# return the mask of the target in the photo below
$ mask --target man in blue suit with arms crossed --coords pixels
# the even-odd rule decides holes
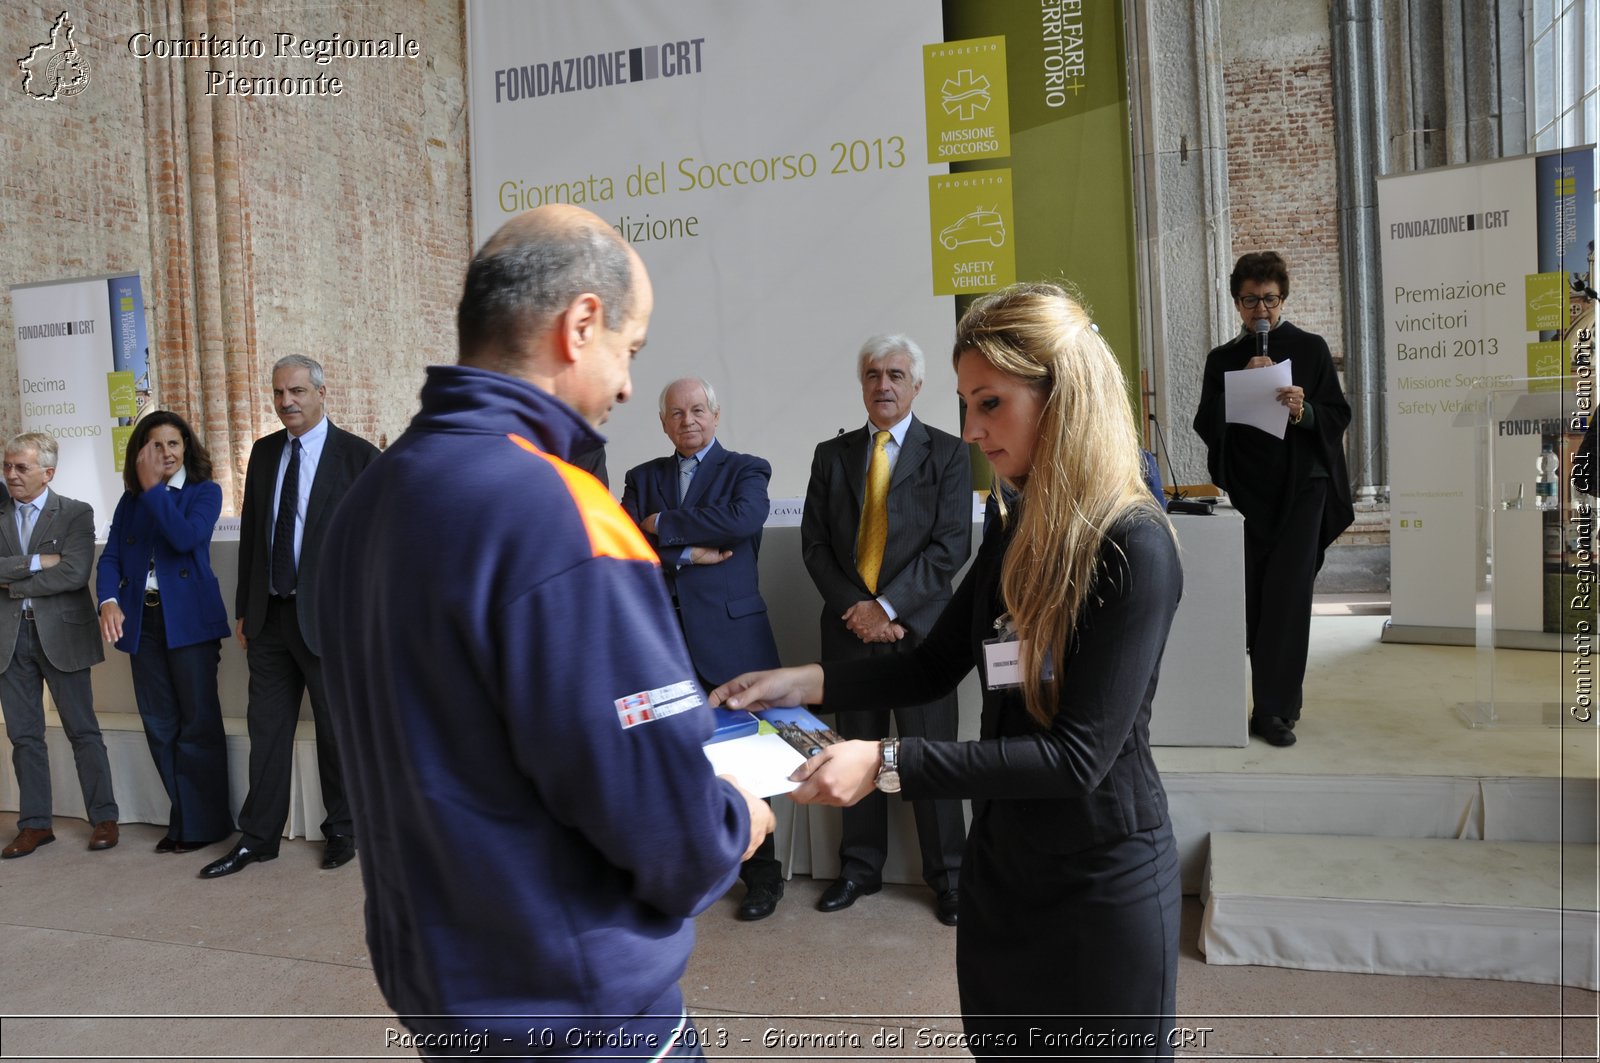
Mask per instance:
[[[774,668],[780,664],[765,605],[758,588],[758,555],[762,531],[769,509],[770,463],[756,456],[728,451],[716,439],[721,409],[712,385],[700,378],[682,378],[667,385],[659,399],[662,428],[674,446],[674,454],[642,464],[626,472],[622,506],[656,547],[698,679],[709,689],[746,671]],[[740,870],[748,890],[736,916],[750,922],[770,916],[783,893],[782,871],[771,834]]]

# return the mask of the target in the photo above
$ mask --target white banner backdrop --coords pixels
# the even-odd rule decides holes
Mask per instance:
[[[23,431],[42,431],[56,438],[59,450],[58,468],[50,488],[94,507],[97,538],[104,538],[116,503],[124,491],[117,467],[118,418],[112,415],[107,375],[116,369],[109,286],[116,278],[98,277],[12,286],[11,293]]]
[[[772,497],[803,495],[815,443],[866,422],[853,359],[863,340],[875,332],[907,332],[927,353],[928,377],[915,411],[930,424],[958,430],[950,352],[954,322],[953,298],[931,295],[928,178],[949,168],[927,164],[922,45],[943,40],[940,4],[929,0],[820,0],[800,5],[772,0],[681,0],[656,6],[609,0],[473,0],[467,6],[475,239],[479,245],[516,212],[548,202],[571,202],[595,211],[633,242],[649,268],[656,296],[648,343],[634,367],[634,400],[611,414],[608,465],[619,489],[622,470],[671,449],[657,420],[656,398],[663,384],[680,375],[706,376],[724,404],[719,437],[729,448],[766,456],[773,464]]]
[[[1510,409],[1513,392],[1559,404],[1561,358],[1546,366],[1536,345],[1556,335],[1528,328],[1544,301],[1557,313],[1566,296],[1543,291],[1537,282],[1542,260],[1556,254],[1568,269],[1579,269],[1583,249],[1541,247],[1541,219],[1552,233],[1542,242],[1566,241],[1585,229],[1540,203],[1540,178],[1553,187],[1552,155],[1518,157],[1377,179],[1383,273],[1387,426],[1391,501],[1392,622],[1398,626],[1471,629],[1475,626],[1481,521],[1494,520],[1494,625],[1501,630],[1542,631],[1545,592],[1540,519],[1534,500],[1535,461],[1540,451],[1541,431],[1518,432],[1510,422],[1493,426],[1495,485],[1481,484],[1477,451],[1485,401]],[[1589,193],[1575,199],[1569,186],[1566,201],[1592,213]],[[1592,166],[1592,148],[1566,157]]]

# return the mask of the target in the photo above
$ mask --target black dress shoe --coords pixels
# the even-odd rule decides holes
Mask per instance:
[[[746,894],[736,913],[736,918],[742,921],[757,921],[771,916],[783,894],[782,883],[776,885],[760,884],[752,884],[748,886]]]
[[[356,840],[350,835],[329,834],[327,838],[321,868],[327,870],[335,869],[349,863],[356,855]]]
[[[1253,715],[1251,719],[1250,730],[1273,746],[1286,747],[1295,745],[1296,739],[1291,723],[1282,717],[1276,716]]]
[[[954,926],[958,925],[959,891],[956,887],[938,893],[935,912],[937,920],[946,926]]]
[[[176,841],[169,835],[164,837],[155,845],[155,852],[160,853],[172,853],[176,851]]]
[[[197,875],[203,879],[214,879],[234,874],[242,870],[251,863],[264,862],[276,859],[279,854],[275,851],[269,852],[250,848],[241,843],[236,845],[227,855],[205,866]]]
[[[835,912],[850,907],[861,897],[877,893],[881,890],[881,884],[865,886],[847,878],[840,878],[827,888],[816,903],[817,910],[824,912]]]

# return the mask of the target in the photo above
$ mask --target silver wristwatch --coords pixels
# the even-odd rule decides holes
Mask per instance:
[[[899,739],[885,739],[880,743],[881,765],[874,782],[877,790],[886,793],[899,793],[901,788],[898,759]]]

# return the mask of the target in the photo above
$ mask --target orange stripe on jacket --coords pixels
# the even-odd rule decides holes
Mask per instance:
[[[639,529],[608,491],[590,474],[538,449],[533,443],[515,434],[508,434],[508,438],[518,446],[548,462],[561,477],[575,503],[586,528],[593,556],[646,561],[659,565],[658,556]]]

